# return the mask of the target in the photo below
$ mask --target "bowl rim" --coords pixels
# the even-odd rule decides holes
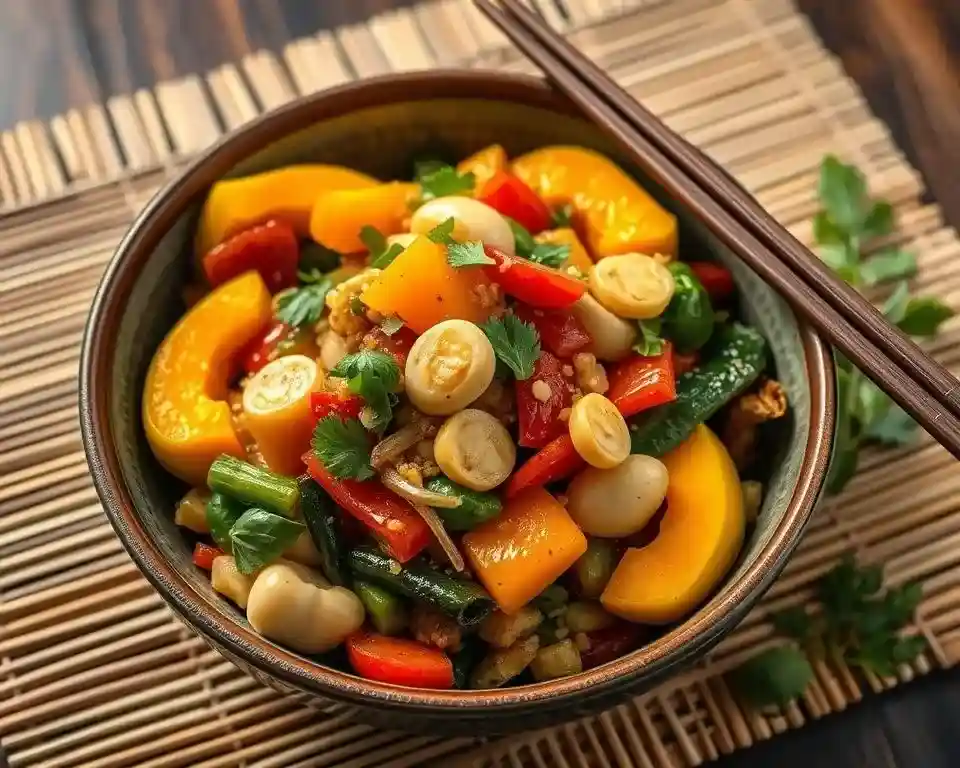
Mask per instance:
[[[121,472],[109,418],[110,356],[122,312],[140,269],[180,215],[219,178],[252,153],[315,122],[365,108],[403,102],[450,98],[471,98],[523,103],[582,118],[575,107],[541,80],[532,76],[475,70],[445,69],[386,75],[341,85],[291,102],[261,116],[204,151],[151,199],[121,240],[99,283],[85,329],[80,362],[79,397],[82,440],[94,485],[113,528],[140,571],[188,625],[242,663],[291,688],[341,702],[391,709],[446,710],[461,718],[489,714],[491,705],[501,713],[539,703],[583,702],[628,687],[639,678],[660,679],[685,660],[714,645],[727,628],[739,622],[784,567],[823,490],[833,442],[835,411],[835,381],[832,355],[818,333],[798,318],[811,395],[811,416],[798,480],[780,521],[754,561],[738,581],[714,597],[685,622],[651,644],[607,664],[570,677],[513,688],[476,691],[405,688],[360,678],[302,657],[263,638],[220,612],[202,609],[206,601],[163,555],[142,525]],[[643,157],[632,157],[643,168]]]

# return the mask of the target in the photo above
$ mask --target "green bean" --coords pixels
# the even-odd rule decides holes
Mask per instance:
[[[486,645],[474,637],[468,637],[464,641],[460,650],[452,657],[455,687],[459,689],[469,689],[470,675],[479,662],[483,659],[487,651]]]
[[[299,500],[299,492],[297,481],[293,478],[283,476],[240,460],[232,456],[222,454],[213,462],[208,473],[207,484],[212,491],[225,494],[244,503],[248,506],[259,506],[287,517],[293,517]]]
[[[448,530],[459,531],[470,530],[485,521],[497,516],[503,507],[500,499],[494,494],[474,491],[459,485],[441,475],[430,479],[425,486],[428,491],[460,499],[460,506],[453,508],[434,508]]]
[[[310,536],[319,553],[321,560],[321,568],[328,580],[334,585],[343,586],[348,585],[348,573],[346,563],[347,550],[343,539],[338,507],[322,488],[311,478],[304,476],[299,479],[300,501],[301,513]]]
[[[425,561],[418,559],[403,565],[371,546],[362,546],[352,551],[349,556],[349,567],[353,573],[414,599],[430,604],[456,619],[461,626],[473,626],[481,621],[495,609],[494,602],[481,586],[474,582],[449,576],[431,568]]]
[[[353,589],[365,607],[368,617],[378,632],[384,635],[399,635],[407,628],[407,613],[406,608],[401,598],[378,585],[367,582],[356,580],[353,585]]]

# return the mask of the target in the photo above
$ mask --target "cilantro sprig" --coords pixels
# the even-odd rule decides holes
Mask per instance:
[[[541,350],[538,332],[532,325],[522,321],[514,315],[508,314],[502,318],[490,320],[481,327],[493,347],[496,357],[512,371],[517,380],[525,380],[532,376],[535,364],[540,355]]]
[[[376,474],[370,463],[370,443],[368,434],[361,423],[356,419],[342,419],[335,415],[329,415],[318,421],[313,433],[312,446],[314,453],[330,474],[339,479],[367,480]]]
[[[570,254],[570,245],[561,243],[538,243],[528,230],[513,219],[506,217],[514,236],[515,248],[517,255],[548,267],[558,268],[566,262]]]
[[[427,236],[432,242],[445,245],[447,250],[447,261],[452,267],[459,268],[470,266],[492,265],[496,262],[485,254],[482,243],[478,241],[458,242],[454,240],[452,234],[455,227],[455,220],[451,217],[442,222],[428,232]]]
[[[812,225],[820,256],[856,289],[862,289],[892,282],[894,287],[882,310],[888,319],[905,333],[917,337],[934,336],[943,322],[954,315],[954,310],[935,297],[911,297],[906,280],[917,272],[916,260],[911,253],[894,247],[882,249],[869,256],[863,255],[872,240],[893,233],[895,223],[894,212],[889,202],[870,198],[863,174],[855,167],[828,155],[821,164],[818,192],[822,208],[816,215]],[[915,422],[847,360],[840,358],[838,374],[838,416],[835,454],[827,489],[834,494],[844,487],[856,470],[860,447],[868,440],[904,446],[915,440],[918,428]]]
[[[319,321],[324,310],[326,297],[333,286],[332,281],[315,269],[308,273],[298,272],[299,279],[305,284],[296,289],[280,294],[277,300],[276,316],[278,320],[294,327],[314,324]]]
[[[841,660],[849,665],[880,676],[894,675],[898,665],[912,661],[926,646],[924,638],[914,635],[903,635],[902,631],[912,618],[922,596],[922,589],[917,583],[883,589],[883,569],[880,565],[859,566],[852,554],[846,554],[833,569],[819,579],[814,588],[820,610],[810,611],[802,606],[787,609],[771,616],[775,630],[795,644],[770,649],[755,656],[730,673],[729,680],[740,696],[755,706],[782,705],[802,694],[814,675],[807,657]]]
[[[420,199],[421,203],[437,198],[449,196],[462,196],[472,194],[476,182],[475,175],[471,172],[461,173],[455,167],[440,163],[432,163],[428,166],[418,167],[418,179],[421,188]]]
[[[639,333],[636,341],[633,346],[633,350],[642,356],[653,356],[661,354],[663,350],[664,340],[661,336],[661,328],[662,324],[660,318],[653,318],[651,319],[638,321],[638,327]]]
[[[330,375],[346,379],[349,390],[364,399],[366,407],[362,425],[374,431],[381,431],[390,423],[397,398],[395,394],[400,378],[400,368],[393,356],[377,350],[364,349],[356,353],[347,355],[330,371]]]
[[[367,225],[360,230],[359,238],[367,248],[370,254],[370,266],[375,268],[383,269],[389,266],[404,249],[399,243],[388,245],[385,236],[373,226]]]

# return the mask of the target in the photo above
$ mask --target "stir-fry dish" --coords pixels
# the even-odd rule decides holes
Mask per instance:
[[[674,217],[611,160],[579,147],[549,146],[512,159],[494,145],[455,165],[420,161],[414,182],[383,182],[344,167],[305,164],[215,184],[202,210],[195,239],[194,280],[184,294],[188,309],[155,353],[145,384],[142,418],[149,443],[160,464],[191,487],[174,512],[176,522],[196,535],[194,564],[210,572],[213,589],[244,611],[250,626],[267,639],[302,654],[320,655],[336,649],[357,675],[385,683],[428,688],[485,688],[553,679],[596,667],[636,649],[704,603],[735,562],[764,491],[754,471],[763,422],[784,416],[788,403],[779,382],[763,375],[767,344],[757,331],[737,321],[733,276],[696,249],[686,261]]]

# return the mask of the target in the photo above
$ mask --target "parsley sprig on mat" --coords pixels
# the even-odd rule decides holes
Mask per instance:
[[[926,647],[921,636],[902,636],[901,631],[910,621],[922,596],[921,588],[917,583],[882,590],[883,570],[879,565],[859,566],[849,553],[815,584],[815,592],[820,610],[811,611],[802,606],[785,610],[770,617],[777,633],[797,643],[770,649],[753,657],[728,675],[728,680],[742,699],[755,706],[783,705],[802,694],[814,676],[808,657],[841,660],[852,667],[881,676],[893,675],[898,665],[911,661]]]
[[[916,274],[917,264],[913,254],[896,247],[887,247],[865,257],[864,250],[874,239],[893,233],[895,221],[892,206],[887,201],[871,199],[863,174],[854,166],[845,164],[828,155],[821,164],[819,186],[820,209],[814,220],[814,234],[821,257],[849,283],[860,290],[882,284],[895,283],[882,309],[887,318],[907,334],[917,337],[929,337],[936,334],[941,323],[954,315],[954,311],[935,297],[911,297],[906,280]],[[842,358],[838,362],[838,415],[835,453],[827,489],[832,493],[840,492],[853,475],[857,466],[860,447],[870,441],[898,445],[908,444],[915,439],[918,427],[914,421],[847,360]]]

